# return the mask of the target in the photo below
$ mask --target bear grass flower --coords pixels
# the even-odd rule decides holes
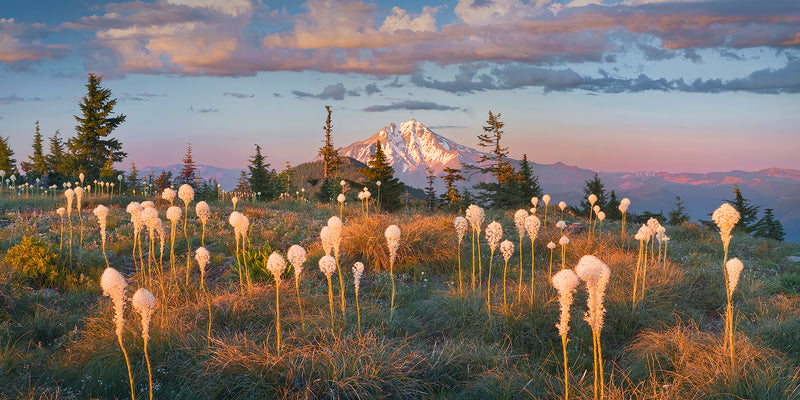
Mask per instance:
[[[490,260],[487,281],[487,309],[491,310],[491,283],[492,267],[493,255],[501,240],[502,239],[503,231],[501,224],[495,221],[494,221],[488,225],[487,224],[486,233],[487,241],[490,247]]]
[[[210,343],[212,317],[210,297],[205,284],[205,275],[208,263],[211,261],[210,252],[204,247],[198,247],[195,252],[195,258],[199,266],[201,274],[201,289],[206,299],[208,310],[208,319],[207,342]]]
[[[526,218],[525,225],[526,231],[531,241],[531,280],[530,303],[532,306],[533,302],[533,290],[535,274],[535,256],[535,248],[534,243],[541,227],[541,221],[536,215],[530,215]],[[520,277],[520,283],[518,287],[518,298],[520,295],[522,282]]]
[[[340,285],[340,295],[341,311],[344,316],[345,310],[345,296],[344,292],[345,288],[344,282],[339,262],[340,249],[343,227],[342,221],[339,217],[333,216],[327,220],[327,226],[330,230],[334,256],[335,257]]]
[[[566,236],[562,235],[558,243],[561,247],[562,257],[562,269],[565,269],[565,248],[568,243],[569,245],[570,239]]]
[[[161,194],[162,199],[167,201],[170,203],[170,207],[174,205],[174,197],[175,199],[177,192],[170,188],[165,188],[162,192],[162,196]]]
[[[64,195],[66,199],[67,203],[67,207],[66,208],[69,226],[69,247],[70,251],[69,255],[70,263],[72,262],[72,242],[73,230],[71,222],[71,215],[72,209],[73,199],[75,195],[74,191],[72,189],[68,189],[64,191]]]
[[[145,356],[148,373],[149,393],[149,399],[153,400],[153,385],[151,367],[148,352],[149,332],[149,328],[152,315],[156,306],[156,300],[150,291],[144,288],[139,288],[134,294],[132,301],[132,305],[135,311],[139,313],[141,317],[142,335],[144,345],[143,349]]]
[[[548,205],[551,199],[551,197],[547,194],[545,194],[542,198],[542,200],[545,204],[545,213],[544,218],[543,225],[546,226],[546,222],[548,209]]]
[[[83,247],[83,240],[84,232],[82,214],[82,201],[84,194],[84,189],[78,185],[74,190],[76,201],[76,208],[78,212],[80,225],[80,246]]]
[[[552,277],[552,283],[559,294],[560,316],[559,321],[556,325],[562,340],[564,379],[564,383],[565,389],[563,398],[568,399],[569,395],[569,378],[567,356],[567,342],[568,344],[567,334],[569,329],[570,309],[574,299],[573,295],[580,282],[579,277],[570,269],[564,269]]]
[[[272,252],[267,260],[267,268],[273,276],[275,283],[276,305],[276,347],[279,356],[280,354],[281,347],[280,320],[280,315],[279,298],[280,300],[279,290],[281,282],[281,276],[285,271],[286,267],[286,263],[283,257],[278,252]]]
[[[461,262],[461,253],[460,249],[463,238],[469,228],[469,224],[466,218],[460,216],[456,216],[454,222],[454,228],[455,228],[458,240],[458,246],[457,250],[458,260],[459,291],[459,295],[463,295],[463,284]]]
[[[360,262],[356,262],[352,268],[353,277],[356,302],[357,312],[357,323],[358,329],[359,335],[361,331],[360,312],[359,297],[360,285],[360,281],[364,271],[364,264]]]
[[[506,286],[506,278],[508,266],[508,262],[514,252],[514,243],[508,240],[504,240],[500,245],[500,249],[504,259],[505,265],[504,263],[503,282],[503,293],[504,309],[507,313],[508,307],[507,308]]]
[[[170,263],[170,267],[172,272],[173,278],[176,272],[175,267],[175,255],[174,251],[175,237],[175,232],[177,228],[177,223],[180,219],[182,214],[182,209],[176,206],[172,206],[167,209],[166,214],[167,219],[170,220],[171,224],[170,243],[171,241]]]
[[[480,233],[485,216],[484,210],[478,206],[473,204],[468,206],[465,212],[466,218],[469,222],[472,229],[472,275],[471,286],[474,293],[475,287],[475,261],[476,239],[476,235],[478,244],[477,248],[478,254],[478,275],[480,276],[482,272],[480,249]]]
[[[106,266],[109,267],[109,263],[106,254],[105,250],[106,240],[106,230],[107,222],[108,208],[101,204],[96,207],[93,211],[94,214],[97,218],[100,229],[102,248],[103,255],[106,263]]]
[[[519,302],[521,298],[522,276],[522,240],[527,231],[526,227],[527,219],[529,215],[527,210],[523,209],[520,209],[515,212],[514,219],[515,228],[517,231],[519,238],[519,249],[520,253],[519,262],[519,276],[518,283],[517,302]]]
[[[605,295],[605,290],[608,284],[611,272],[607,265],[595,256],[589,255],[585,255],[579,261],[575,269],[576,273],[580,279],[586,282],[588,295],[587,300],[588,311],[585,315],[585,319],[591,327],[593,336],[594,374],[594,390],[595,398],[598,398],[598,385],[601,399],[603,397],[604,389],[602,354],[602,350],[600,340],[600,335],[603,325],[606,310],[603,304]]]
[[[307,251],[302,247],[295,244],[290,247],[287,252],[287,259],[293,268],[295,285],[299,309],[300,307],[301,320],[303,328],[305,328],[304,315],[300,294],[299,283],[301,278],[301,274],[303,270],[303,265],[307,258]]]
[[[401,234],[399,227],[395,225],[390,225],[385,231],[385,236],[390,256],[390,275],[392,283],[392,290],[390,306],[390,323],[392,319],[394,309],[395,287],[394,276],[393,271],[393,267],[399,245]]]
[[[334,245],[333,238],[333,234],[329,226],[325,225],[320,232],[320,237],[323,249],[326,255],[331,255]]]
[[[232,205],[233,207],[233,211],[237,210],[236,209],[237,204],[239,200],[240,199],[236,196],[233,196],[231,199]]]
[[[201,246],[205,248],[204,238],[206,225],[211,215],[210,208],[206,201],[201,201],[196,204],[195,209],[197,215],[201,222],[202,227],[201,242]]]
[[[126,211],[131,215],[130,219],[134,229],[134,241],[132,251],[136,269],[143,266],[140,236],[141,230],[144,221],[139,217],[143,209],[140,203],[133,201],[126,206]],[[139,249],[139,265],[136,264],[136,252],[137,246]]]
[[[331,277],[336,270],[336,262],[334,258],[329,255],[324,255],[318,262],[320,271],[326,276],[328,284],[328,292],[329,302],[331,317],[331,327],[333,331],[334,325],[334,312],[333,299],[332,282]]]
[[[113,319],[115,324],[115,331],[119,344],[124,356],[127,368],[130,385],[131,395],[131,399],[135,400],[135,394],[134,383],[131,370],[130,363],[126,350],[123,344],[122,336],[124,327],[124,321],[125,291],[127,284],[122,275],[115,268],[107,267],[104,271],[101,277],[101,287],[103,291],[103,295],[111,298],[113,305],[115,314]]]
[[[184,202],[185,206],[184,228],[184,232],[185,238],[187,244],[186,273],[186,285],[188,285],[189,278],[189,274],[191,269],[191,263],[190,259],[191,251],[191,243],[188,235],[187,228],[188,215],[189,205],[194,198],[195,193],[193,189],[190,185],[186,184],[182,184],[178,190],[178,197]]]
[[[734,335],[733,328],[732,296],[738,284],[741,273],[744,267],[743,263],[737,258],[732,258],[726,262],[725,266],[726,278],[726,295],[727,301],[725,319],[726,324],[725,329],[725,342],[728,346],[730,358],[731,366],[734,367]]]
[[[63,218],[67,210],[63,207],[59,207],[56,211],[57,215],[59,215],[60,225],[60,235],[59,254],[62,250],[63,244],[63,230],[64,218]]]

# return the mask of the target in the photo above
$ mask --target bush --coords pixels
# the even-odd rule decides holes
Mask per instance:
[[[44,286],[52,282],[58,276],[57,256],[54,252],[50,251],[47,245],[41,239],[34,237],[23,236],[21,242],[8,250],[4,258],[4,262],[14,271],[33,281],[36,286]]]

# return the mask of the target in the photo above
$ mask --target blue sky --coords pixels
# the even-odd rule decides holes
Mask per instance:
[[[644,170],[699,172],[776,167],[800,169],[800,3],[795,0],[714,0],[672,1],[650,0],[512,0],[350,1],[316,0],[301,2],[235,0],[93,1],[5,1],[0,4],[0,135],[8,136],[18,162],[30,153],[34,124],[38,120],[45,137],[59,129],[64,137],[71,136],[88,72],[103,74],[103,83],[119,101],[116,110],[128,119],[115,133],[129,156],[119,167],[178,164],[189,141],[197,163],[242,169],[258,142],[275,168],[311,160],[320,144],[326,104],[333,106],[334,144],[344,146],[372,135],[385,125],[414,118],[453,140],[474,147],[489,110],[501,113],[506,126],[504,140],[514,158],[526,155],[536,163],[562,162],[601,171]]]

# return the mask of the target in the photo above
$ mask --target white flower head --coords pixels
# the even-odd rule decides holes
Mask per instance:
[[[539,198],[537,197],[532,197],[531,199],[531,203],[534,208],[538,206]]]
[[[557,222],[556,225],[557,228],[562,230],[567,227],[565,221],[561,220]]]
[[[206,267],[210,260],[210,252],[204,247],[198,247],[195,252],[195,258],[200,268],[201,276],[205,274]]]
[[[207,223],[211,215],[210,208],[206,201],[201,201],[196,204],[195,210],[197,215],[203,224]]]
[[[167,209],[166,214],[167,219],[174,223],[180,220],[182,213],[182,209],[176,206],[172,206]]]
[[[336,261],[331,255],[327,255],[320,258],[319,262],[318,262],[320,270],[326,277],[330,278],[336,270]]]
[[[466,217],[470,224],[473,230],[479,232],[481,229],[485,216],[484,210],[480,207],[476,205],[472,204],[467,208],[465,213]]]
[[[551,197],[547,194],[546,194],[542,197],[542,201],[545,203],[546,207],[549,203],[551,199]]]
[[[104,243],[106,239],[106,228],[107,222],[108,208],[101,204],[96,207],[93,211],[94,215],[97,217],[100,228],[101,235],[101,239]],[[61,208],[62,214],[63,216],[63,208]]]
[[[627,210],[627,208],[631,203],[630,199],[626,197],[627,198],[623,198],[620,203],[621,205],[625,205]]]
[[[57,214],[61,217],[63,217],[65,215],[66,211],[67,210],[63,207],[59,207],[56,211]]]
[[[606,217],[606,215],[603,211],[599,211],[597,214],[597,218],[599,221],[603,221]]]
[[[333,235],[330,227],[326,225],[321,229],[320,233],[320,237],[322,244],[323,249],[326,255],[330,255],[333,249],[334,244]]]
[[[337,201],[340,203],[344,203],[346,199],[346,197],[345,195],[340,193],[337,197]]]
[[[364,264],[360,262],[356,262],[352,268],[355,289],[356,293],[358,293],[360,288],[360,281],[364,271]]]
[[[531,240],[535,240],[541,227],[541,220],[537,216],[533,215],[529,215],[525,221],[525,228],[527,233]]]
[[[556,326],[558,329],[561,336],[566,335],[569,329],[570,309],[571,305],[573,302],[573,295],[579,284],[580,280],[576,274],[570,269],[564,269],[552,276],[552,283],[559,293],[560,312],[560,319]]]
[[[551,250],[555,249],[557,245],[553,242],[551,241],[547,244],[547,248]]]
[[[101,277],[101,286],[103,290],[103,295],[111,298],[114,306],[115,313],[114,320],[116,327],[116,333],[119,337],[122,333],[124,324],[124,319],[125,289],[127,284],[124,278],[115,268],[107,267],[104,271]]]
[[[490,246],[491,251],[495,251],[502,238],[503,230],[501,224],[495,221],[494,221],[488,225],[486,229],[486,239]]]
[[[144,201],[140,204],[143,209],[151,208],[155,208],[155,203],[151,201]]]
[[[74,193],[76,198],[77,205],[76,206],[80,211],[81,207],[82,200],[84,193],[84,189],[79,186],[74,189]]]
[[[342,222],[340,218],[336,216],[332,216],[327,220],[327,225],[330,229],[331,233],[331,237],[333,241],[333,249],[335,257],[337,258],[339,257],[340,247],[342,235],[343,226]]]
[[[290,263],[293,267],[294,274],[295,278],[299,280],[301,273],[303,269],[303,265],[307,258],[307,254],[305,249],[300,246],[295,244],[290,247],[287,252],[287,258]]]
[[[135,311],[141,315],[142,335],[145,341],[149,339],[149,327],[152,315],[156,306],[156,299],[150,291],[144,288],[139,288],[134,294],[132,298],[132,305]]]
[[[71,216],[71,212],[73,201],[73,199],[75,195],[74,191],[72,189],[68,189],[64,191],[64,196],[66,197],[67,201],[67,214]]]
[[[600,210],[601,209],[599,205],[595,205],[592,208],[592,210],[596,215]]]
[[[559,245],[564,246],[568,244],[569,244],[570,241],[568,237],[566,236],[561,236],[561,237],[559,240]]]
[[[515,228],[519,234],[520,240],[524,236],[525,232],[525,220],[529,215],[527,210],[523,209],[520,209],[515,212],[514,219]]]
[[[385,236],[390,253],[390,264],[393,264],[396,257],[396,253],[399,247],[401,232],[398,226],[394,225],[390,225],[385,231]]]
[[[173,202],[176,195],[176,193],[173,189],[169,188],[165,188],[162,192],[162,199],[163,199],[170,202],[171,203]]]
[[[735,225],[739,222],[741,215],[733,206],[728,203],[724,203],[714,211],[712,215],[712,219],[716,224],[718,226],[723,242],[729,242],[731,235],[731,231]]]
[[[284,272],[286,268],[286,263],[283,257],[277,252],[272,252],[268,258],[267,263],[267,268],[273,276],[277,284],[279,285],[281,281],[281,276]]]
[[[725,265],[728,277],[728,287],[730,292],[733,293],[737,287],[740,275],[743,270],[744,266],[742,262],[737,258],[733,258],[728,260]]]
[[[590,194],[587,198],[587,199],[592,206],[596,203],[598,199],[596,195],[594,194]]]
[[[561,211],[564,211],[567,205],[566,202],[560,200],[559,205],[558,205]]]
[[[598,330],[602,329],[603,323],[603,317],[606,311],[603,304],[605,294],[605,290],[608,283],[611,272],[607,265],[595,256],[585,255],[579,261],[575,271],[579,278],[586,282],[588,294],[587,303],[589,311],[585,314],[585,319],[594,329]]]
[[[504,240],[500,245],[500,249],[506,263],[510,259],[514,252],[514,243],[508,240]]]
[[[186,184],[182,184],[178,190],[178,196],[187,206],[193,199],[195,194],[193,189],[190,185]]]
[[[454,221],[454,227],[456,231],[459,243],[461,242],[469,227],[469,224],[465,217],[457,216]]]

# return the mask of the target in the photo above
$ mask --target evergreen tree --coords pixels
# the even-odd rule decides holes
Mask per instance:
[[[48,139],[49,143],[49,151],[45,158],[48,178],[48,182],[52,184],[58,184],[62,183],[67,172],[65,155],[64,144],[60,137],[60,131],[56,130],[53,136]]]
[[[606,208],[603,210],[606,214],[607,219],[612,220],[622,220],[622,214],[619,208],[620,202],[617,198],[617,196],[614,190],[612,190],[609,196],[608,202],[606,204]]]
[[[255,193],[261,193],[260,198],[266,201],[274,200],[278,197],[281,191],[281,186],[277,178],[275,171],[269,168],[270,164],[266,161],[266,157],[261,152],[261,147],[255,143],[255,153],[251,158],[248,168],[249,172],[248,187]]]
[[[433,186],[436,178],[434,172],[431,168],[426,166],[426,180],[427,184],[424,191],[426,199],[426,206],[429,211],[433,211],[436,207],[437,203],[437,199],[435,190]]]
[[[585,185],[583,189],[584,196],[580,204],[579,214],[588,216],[592,206],[587,199],[590,194],[594,194],[598,199],[594,204],[600,206],[601,210],[606,210],[607,199],[604,185],[596,173],[595,173],[592,179],[585,181]]]
[[[335,178],[341,165],[341,159],[339,158],[337,150],[334,148],[332,138],[331,111],[331,106],[325,106],[327,113],[327,118],[323,127],[325,134],[324,145],[319,150],[319,155],[324,161],[323,179],[331,179]]]
[[[783,227],[779,220],[776,219],[774,215],[774,210],[770,208],[766,208],[764,211],[764,216],[755,224],[753,232],[753,236],[757,237],[774,239],[778,241],[783,241],[785,234]]]
[[[294,183],[294,170],[290,165],[289,161],[286,161],[284,170],[278,173],[277,177],[281,187],[280,188],[281,191],[293,197],[297,189]]]
[[[469,167],[483,173],[488,173],[494,178],[496,182],[481,182],[474,186],[478,190],[483,203],[496,207],[507,207],[519,202],[514,197],[513,190],[509,190],[515,179],[515,172],[508,159],[508,148],[501,145],[504,123],[499,120],[501,114],[494,115],[490,110],[487,125],[483,127],[484,133],[478,136],[479,146],[491,149],[491,155],[481,155],[478,166]]]
[[[141,184],[139,176],[139,172],[136,167],[135,162],[131,162],[131,170],[127,177],[127,183],[125,186],[130,190],[136,190],[141,188]]]
[[[367,168],[361,168],[360,171],[368,180],[366,184],[371,193],[378,194],[378,189],[376,182],[381,181],[380,192],[380,204],[382,210],[391,211],[399,209],[402,205],[401,197],[405,188],[404,184],[394,177],[394,170],[388,162],[379,140],[375,144],[375,151],[372,155]]]
[[[241,172],[240,170],[240,176],[237,181],[237,185],[235,189],[235,191],[240,192],[250,192],[251,190],[251,186],[249,182],[248,175],[246,171],[242,170]]]
[[[176,179],[176,184],[179,186],[183,184],[190,184],[193,188],[197,186],[199,180],[197,174],[197,168],[195,163],[193,160],[191,143],[187,143],[186,153],[183,159],[183,165],[181,173]]]
[[[113,131],[125,121],[126,115],[111,116],[117,100],[111,98],[111,90],[100,87],[102,77],[91,73],[88,75],[87,94],[80,102],[81,116],[74,116],[78,124],[75,128],[77,133],[75,137],[69,139],[67,145],[70,151],[69,162],[69,173],[76,175],[82,171],[86,176],[87,180],[92,181],[100,176],[101,169],[109,163],[120,162],[128,155],[121,150],[122,146],[120,141],[110,136]]]
[[[540,197],[544,194],[539,184],[539,179],[538,175],[534,175],[526,154],[523,154],[519,172],[518,172],[516,181],[519,188],[516,195],[520,198],[516,202],[522,202],[526,205],[532,197]]]
[[[442,196],[442,203],[447,206],[451,210],[457,210],[461,207],[463,199],[454,184],[459,181],[464,181],[465,179],[461,174],[461,170],[448,167],[445,167],[442,171],[446,174],[441,178],[445,181],[446,191]]]
[[[22,170],[29,176],[29,180],[34,180],[43,177],[47,172],[47,165],[43,150],[42,136],[41,135],[39,125],[39,121],[36,121],[34,137],[32,147],[33,151],[29,158],[29,162],[22,162]]]
[[[156,191],[160,192],[172,185],[172,172],[162,169],[160,174],[156,178],[153,183]]]
[[[16,161],[13,157],[15,153],[11,148],[9,142],[10,138],[0,136],[0,170],[5,171],[6,180],[12,174],[17,174],[18,172],[16,168]]]
[[[752,233],[754,229],[754,226],[757,221],[757,215],[760,207],[753,204],[743,196],[740,189],[737,184],[733,184],[734,189],[732,192],[735,197],[731,200],[724,200],[732,205],[740,214],[740,221],[734,226],[734,231]]]
[[[679,225],[686,221],[689,221],[689,215],[687,214],[684,202],[681,199],[679,195],[675,197],[676,202],[675,207],[668,214],[668,218],[667,223],[671,225]]]

